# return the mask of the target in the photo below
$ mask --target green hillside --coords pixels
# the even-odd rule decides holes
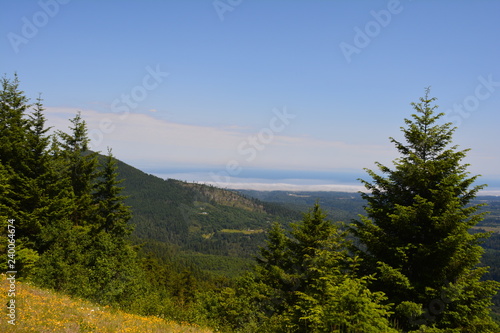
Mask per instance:
[[[302,213],[318,201],[331,220],[347,222],[363,213],[364,202],[359,193],[337,192],[301,192],[244,190],[236,191],[226,190],[210,186],[171,179],[165,180],[149,174],[118,160],[118,177],[123,180],[124,194],[129,197],[124,201],[132,208],[133,215],[130,223],[135,224],[134,238],[148,252],[154,253],[160,257],[173,258],[187,266],[194,266],[203,270],[208,270],[221,275],[236,276],[253,263],[252,257],[265,239],[267,230],[271,222],[279,221],[286,225],[293,221],[300,220]],[[480,196],[473,203],[487,203],[483,210],[489,211],[484,220],[478,224],[477,228],[496,232],[500,232],[500,197]],[[493,237],[483,245],[489,252],[483,259],[484,264],[491,266],[496,271],[495,255],[491,255],[491,251],[495,251],[493,243],[497,241],[497,237]]]
[[[396,142],[403,156],[395,161],[396,170],[379,165],[382,175],[367,169],[374,181],[364,183],[368,191],[360,196],[343,193],[265,193],[254,199],[237,192],[148,175],[115,159],[110,149],[105,157],[89,150],[86,123],[78,112],[72,120],[69,133],[59,131],[49,136],[40,100],[29,106],[16,77],[12,82],[4,77],[0,113],[0,225],[4,233],[0,248],[4,273],[4,314],[20,322],[20,331],[94,332],[119,331],[144,332],[158,324],[158,331],[199,331],[197,326],[176,323],[191,323],[223,332],[386,332],[499,333],[500,327],[491,317],[491,307],[500,303],[495,297],[500,289],[497,266],[500,239],[484,231],[498,232],[498,198],[484,198],[475,196],[484,186],[472,186],[475,181],[460,163],[466,151],[442,150],[451,140],[450,124],[430,126],[443,114],[434,115],[427,94],[413,107],[422,115],[404,121],[412,126],[404,130],[410,148]],[[24,302],[24,282],[39,287],[32,294],[48,297]],[[62,294],[90,302],[77,304],[51,297]],[[61,303],[63,308],[55,313],[56,303]],[[353,219],[364,208],[364,215]],[[32,306],[26,312],[22,304]]]
[[[195,333],[209,333],[213,331],[193,324],[178,323],[155,316],[143,316],[127,313],[108,306],[104,306],[80,299],[70,297],[66,295],[34,286],[27,283],[17,282],[17,293],[16,300],[18,304],[17,311],[19,315],[16,320],[10,323],[6,320],[0,320],[0,331],[16,333],[41,332],[66,332],[70,333],[91,332],[113,333],[122,332],[143,332],[158,333],[162,332]],[[8,282],[2,273],[0,287],[4,290],[8,290]],[[4,305],[10,301],[6,293],[0,293],[0,300]]]
[[[271,222],[279,221],[288,224],[301,218],[301,212],[285,208],[280,204],[263,202],[257,199],[245,197],[237,192],[200,184],[188,183],[172,179],[164,180],[156,176],[147,174],[125,163],[118,161],[118,178],[124,181],[119,185],[124,187],[123,194],[128,197],[124,202],[132,208],[132,223],[135,227],[133,236],[145,249],[155,253],[161,257],[174,255],[189,264],[193,263],[204,268],[213,268],[215,272],[231,274],[236,273],[213,266],[213,260],[226,262],[230,259],[234,266],[245,267],[249,260],[263,243],[268,229]]]

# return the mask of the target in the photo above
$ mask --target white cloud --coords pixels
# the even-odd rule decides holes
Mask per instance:
[[[364,167],[372,167],[374,161],[388,162],[394,158],[394,153],[390,146],[351,144],[339,141],[327,141],[309,137],[286,136],[286,129],[271,135],[267,127],[250,135],[247,128],[231,127],[220,128],[207,126],[183,124],[157,119],[151,114],[132,113],[125,115],[98,112],[93,110],[81,110],[82,117],[87,123],[93,149],[99,151],[106,151],[106,147],[110,146],[117,157],[136,166],[159,167],[170,165],[209,166],[220,166],[232,161],[243,167],[254,167],[284,169],[317,170],[356,169],[360,170]],[[73,108],[57,108],[47,107],[48,125],[67,131],[70,124],[68,120],[74,117],[78,110]]]
[[[250,134],[249,129],[235,126],[221,128],[197,125],[181,124],[158,119],[151,114],[132,113],[125,115],[98,112],[94,110],[81,110],[82,118],[86,121],[94,150],[105,152],[107,147],[111,147],[116,157],[138,168],[161,168],[175,166],[194,167],[212,167],[216,170],[222,170],[221,179],[225,178],[225,165],[235,162],[239,168],[251,168],[316,171],[321,170],[353,170],[361,172],[363,167],[376,168],[373,162],[378,161],[389,166],[397,156],[395,150],[389,143],[385,146],[369,144],[352,144],[340,141],[328,141],[306,136],[285,136],[286,128],[280,133],[273,133],[272,139],[264,136],[266,143],[258,142],[259,150],[252,143],[252,139],[258,138],[260,131]],[[363,187],[346,184],[330,184],[326,182],[308,184],[303,182],[292,182],[282,179],[276,183],[255,179],[237,178],[239,173],[231,176],[230,188],[301,190],[319,190],[358,191]],[[68,120],[75,116],[79,109],[46,107],[47,125],[66,132],[71,124]],[[499,194],[498,188],[489,188],[481,194]],[[209,183],[213,177],[198,180]],[[238,147],[243,145],[246,149],[244,154]],[[190,177],[186,173],[186,180],[191,181]],[[256,154],[249,153],[250,149]]]

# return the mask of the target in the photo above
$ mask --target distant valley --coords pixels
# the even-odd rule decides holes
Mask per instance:
[[[123,179],[124,195],[128,196],[125,203],[132,207],[133,215],[131,222],[135,225],[134,238],[136,242],[142,245],[145,251],[154,253],[158,256],[183,261],[183,265],[191,265],[218,275],[233,276],[237,275],[253,264],[253,257],[264,243],[267,230],[271,222],[280,221],[285,227],[301,219],[303,213],[308,211],[317,201],[328,214],[328,218],[334,222],[340,221],[348,223],[363,213],[364,202],[359,193],[341,192],[301,192],[279,191],[227,190],[205,185],[170,179],[166,180],[145,173],[131,166],[119,161],[118,166],[119,178]],[[475,229],[498,232],[484,245],[490,250],[500,237],[500,197],[486,196],[478,196],[475,201],[488,204],[484,209],[490,212]],[[487,257],[489,262],[494,256],[490,253]]]

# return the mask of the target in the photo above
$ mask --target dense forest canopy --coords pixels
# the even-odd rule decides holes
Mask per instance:
[[[32,105],[21,89],[18,77],[2,79],[0,95],[0,224],[5,231],[10,220],[16,222],[16,265],[18,277],[40,286],[133,312],[199,323],[228,332],[499,332],[500,328],[490,316],[492,301],[500,283],[485,279],[498,275],[497,268],[490,270],[480,264],[484,252],[480,245],[490,235],[482,230],[472,231],[486,214],[474,200],[482,185],[474,185],[478,176],[471,176],[462,161],[468,152],[452,145],[453,129],[450,123],[439,123],[443,114],[436,112],[428,90],[418,103],[412,104],[415,111],[402,129],[405,142],[390,139],[400,154],[391,168],[377,162],[378,171],[366,170],[371,180],[361,180],[368,191],[360,195],[366,207],[357,220],[333,223],[317,202],[302,215],[281,205],[248,198],[234,192],[171,180],[158,182],[150,176],[135,176],[136,171],[129,168],[118,174],[119,163],[109,149],[106,156],[90,151],[87,126],[80,112],[70,121],[69,132],[59,131],[49,135],[41,96]],[[187,257],[219,264],[224,257],[230,267],[243,260],[246,273],[236,278],[210,274],[196,267]],[[145,189],[161,193],[154,209],[146,204],[138,205]],[[349,216],[350,204],[338,205],[340,218]],[[2,262],[7,263],[7,240],[4,236],[1,250]],[[499,238],[496,234],[490,241],[492,251]],[[135,191],[141,183],[154,184]]]

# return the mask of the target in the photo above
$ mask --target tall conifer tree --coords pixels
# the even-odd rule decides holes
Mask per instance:
[[[109,149],[103,165],[97,175],[97,181],[93,195],[93,199],[97,208],[95,212],[96,216],[94,220],[94,227],[100,231],[102,230],[107,233],[118,239],[123,239],[131,233],[131,227],[128,223],[131,217],[131,209],[123,203],[126,198],[120,194],[124,188],[118,185],[124,181],[117,179],[117,162]]]
[[[93,206],[95,206],[89,232],[90,238],[86,262],[89,272],[90,283],[94,292],[89,296],[99,302],[121,304],[132,304],[137,295],[142,277],[140,272],[136,249],[132,246],[128,237],[132,231],[129,221],[131,217],[131,209],[123,203],[126,197],[121,195],[123,188],[118,186],[122,181],[118,179],[116,160],[109,149],[103,164],[97,173],[97,177],[93,192]]]
[[[25,161],[27,156],[26,135],[29,125],[26,116],[27,111],[30,107],[29,100],[19,88],[20,83],[16,74],[13,80],[3,77],[1,82],[0,99],[0,132],[1,136],[0,145],[0,159],[6,168],[12,168],[17,174],[25,175],[29,173],[29,167]]]
[[[388,332],[395,332],[387,319],[389,315],[388,306],[381,304],[385,299],[384,293],[368,291],[366,278],[357,278],[354,273],[357,266],[357,259],[348,257],[344,235],[335,224],[326,219],[326,216],[317,203],[312,210],[306,214],[301,222],[293,225],[291,236],[287,236],[282,228],[276,224],[271,229],[266,248],[262,248],[257,270],[258,280],[268,287],[264,291],[273,302],[267,310],[270,321],[267,331],[278,332]]]
[[[16,74],[13,80],[3,77],[1,82],[0,99],[0,160],[8,174],[9,184],[10,189],[9,198],[13,214],[11,217],[17,220],[17,228],[19,232],[19,241],[28,244],[32,242],[29,236],[37,233],[39,230],[37,223],[31,219],[28,213],[30,197],[29,192],[29,178],[31,174],[31,167],[29,163],[29,155],[30,151],[27,140],[27,133],[29,128],[29,124],[26,118],[26,113],[30,106],[29,100],[19,88],[19,81]]]
[[[365,259],[363,266],[368,274],[377,273],[377,280],[371,287],[386,293],[397,311],[397,319],[405,329],[416,329],[421,325],[434,326],[439,329],[454,329],[458,332],[498,332],[489,315],[491,300],[499,285],[492,281],[479,281],[487,269],[477,267],[483,251],[479,244],[488,235],[480,233],[472,234],[468,231],[483,218],[483,213],[478,212],[480,205],[474,205],[472,201],[483,185],[474,185],[478,176],[470,176],[467,170],[468,164],[461,163],[469,149],[459,151],[457,146],[451,146],[454,130],[451,123],[440,124],[436,123],[444,114],[435,112],[436,106],[431,105],[436,98],[430,98],[428,88],[424,97],[412,105],[416,112],[411,119],[405,119],[406,128],[401,128],[406,142],[390,138],[401,155],[394,163],[393,169],[376,162],[381,175],[371,170],[366,170],[372,178],[371,182],[362,180],[369,193],[361,194],[367,202],[366,215],[354,223],[351,229],[361,242],[358,253]]]
[[[51,128],[46,126],[46,119],[44,113],[45,109],[44,109],[41,96],[39,96],[35,103],[33,112],[29,115],[27,137],[28,145],[30,149],[29,153],[30,153],[29,159],[31,174],[31,178],[35,179],[45,176],[47,172],[50,157],[48,153],[50,145],[50,136],[47,134]]]
[[[61,142],[61,148],[60,155],[64,160],[66,165],[65,172],[65,177],[69,178],[71,183],[75,200],[74,210],[71,215],[71,220],[75,226],[83,226],[89,224],[93,213],[94,206],[92,202],[93,189],[97,175],[97,166],[98,162],[96,153],[90,151],[88,146],[90,141],[88,137],[86,122],[81,118],[81,114],[79,112],[71,121],[74,127],[70,127],[72,133],[68,134],[61,131],[58,132]]]
[[[2,78],[0,93],[0,163],[2,163],[7,176],[9,190],[3,199],[8,202],[9,218],[16,220],[17,266],[20,272],[20,276],[26,276],[37,259],[38,255],[36,250],[39,243],[39,237],[42,224],[34,212],[39,206],[39,196],[43,189],[38,186],[36,168],[42,164],[34,163],[32,158],[35,150],[32,144],[31,123],[27,113],[31,106],[28,99],[19,87],[20,83],[18,77],[14,74],[14,79]]]

